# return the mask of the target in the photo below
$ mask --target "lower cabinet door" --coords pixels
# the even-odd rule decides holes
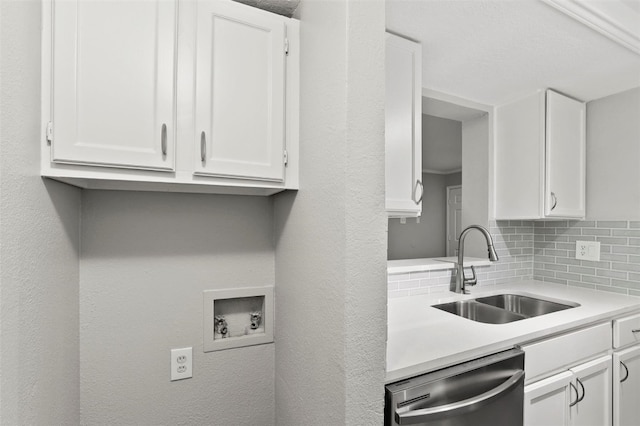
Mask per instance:
[[[611,371],[612,359],[609,354],[570,369],[574,377],[573,383],[578,393],[578,398],[576,403],[572,405],[570,410],[571,426],[610,426],[612,422],[612,376]]]
[[[618,351],[613,354],[613,420],[615,426],[635,426],[639,424],[640,420],[640,344],[625,350]]]
[[[531,384],[525,387],[524,396],[524,426],[548,426],[552,425],[556,426],[569,425],[570,418],[569,413],[569,405],[571,401],[576,399],[575,392],[571,391],[571,386],[573,375],[570,371],[566,371]]]

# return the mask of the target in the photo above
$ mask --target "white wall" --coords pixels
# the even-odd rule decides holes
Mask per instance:
[[[40,47],[41,1],[0,1],[0,314],[0,425],[71,425],[79,423],[78,288],[79,278],[78,259],[79,241],[80,191],[66,185],[41,179],[39,175],[39,147],[42,124],[40,117]]]
[[[273,285],[275,275],[272,202],[270,198],[191,194],[145,193],[117,191],[84,191],[83,196],[80,307],[81,404],[83,424],[148,424],[273,425],[275,420],[274,393],[274,345],[270,344],[206,353],[202,349],[202,290]],[[176,382],[169,382],[169,349],[193,346],[193,378]]]
[[[640,87],[587,103],[587,160],[586,207],[587,219],[609,220],[640,220]]]
[[[386,215],[384,205],[384,91],[371,89],[384,87],[384,1],[373,1],[302,1],[298,10],[301,21],[301,190],[297,193],[278,194],[275,199],[276,233],[276,419],[278,425],[378,425],[383,423],[386,319]]]

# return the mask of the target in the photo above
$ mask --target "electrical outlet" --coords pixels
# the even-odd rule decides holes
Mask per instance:
[[[188,348],[174,349],[171,350],[171,381],[184,379],[192,377],[192,347],[186,347]]]
[[[588,241],[576,241],[576,259],[583,260],[596,261],[600,261],[600,242]]]

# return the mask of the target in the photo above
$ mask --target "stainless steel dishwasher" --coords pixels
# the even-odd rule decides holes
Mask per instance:
[[[385,386],[385,426],[406,425],[451,426],[481,425],[502,426],[523,426],[524,374],[524,353],[517,348],[505,351]]]

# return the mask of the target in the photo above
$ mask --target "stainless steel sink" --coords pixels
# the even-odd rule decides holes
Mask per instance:
[[[577,303],[563,301],[562,303],[529,296],[513,294],[501,294],[468,300],[446,303],[432,306],[435,308],[478,322],[493,324],[502,324],[551,313],[579,306]]]
[[[432,307],[469,319],[478,322],[493,324],[503,324],[527,318],[525,316],[485,304],[479,303],[473,300],[459,301],[436,305]]]
[[[522,295],[512,294],[502,294],[492,296],[477,298],[476,301],[485,304],[496,307],[528,317],[533,317],[563,310],[579,306],[578,304],[570,302],[560,303]]]

